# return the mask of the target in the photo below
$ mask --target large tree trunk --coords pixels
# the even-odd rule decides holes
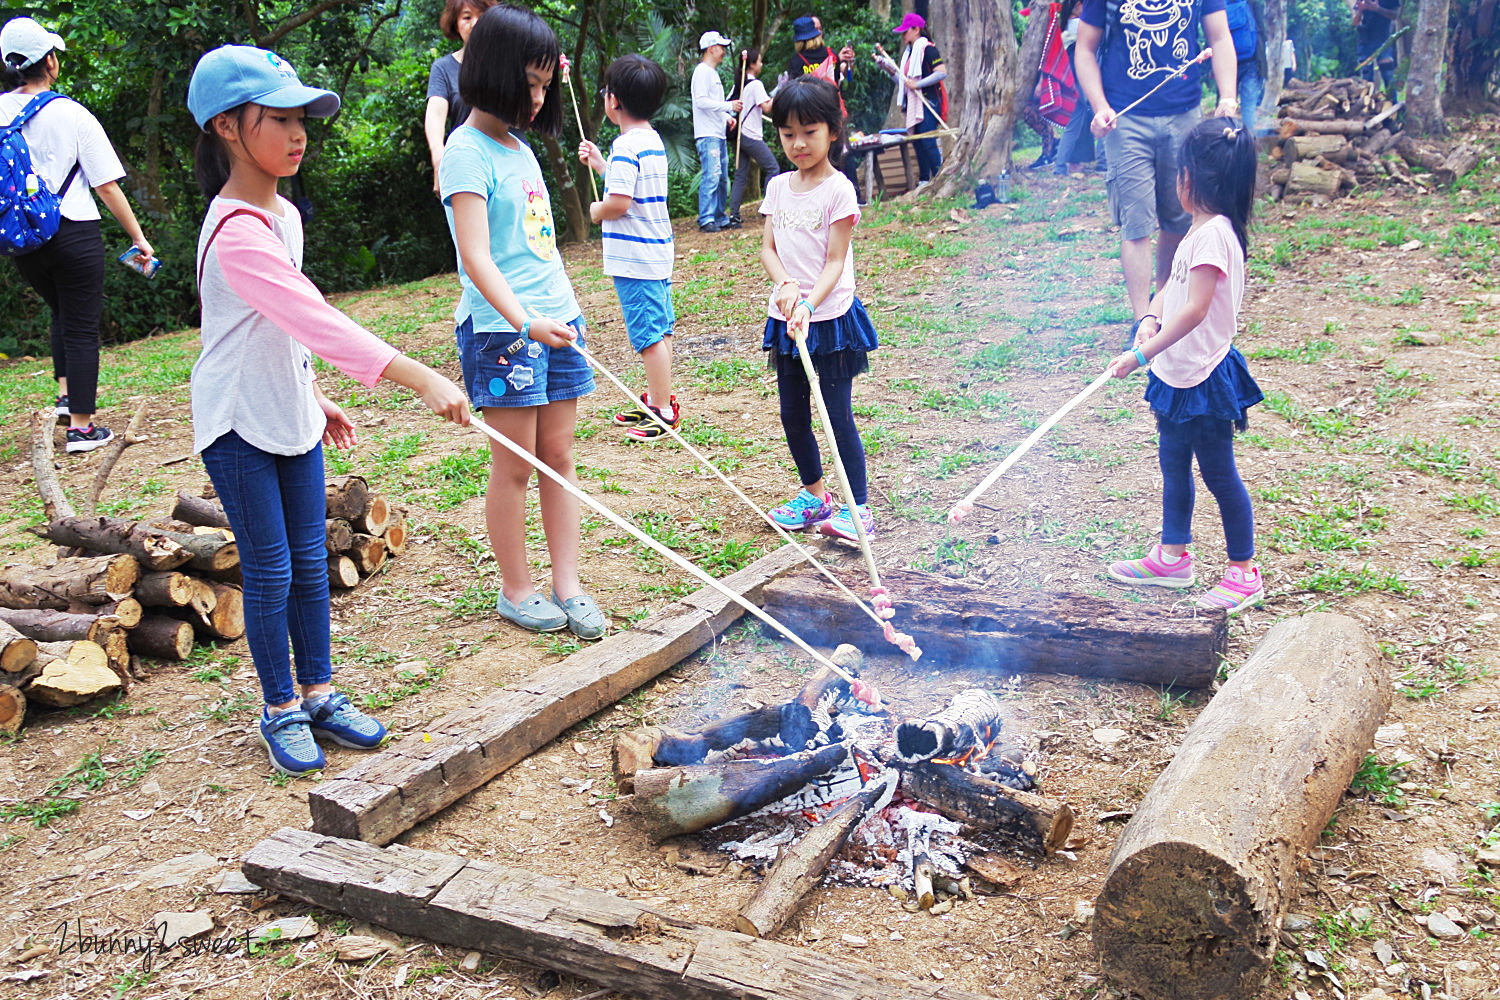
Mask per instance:
[[[1263,8],[1260,26],[1264,46],[1266,69],[1263,100],[1260,106],[1260,117],[1266,122],[1274,124],[1283,83],[1284,70],[1283,55],[1284,40],[1287,36],[1287,0],[1263,0]]]
[[[971,187],[975,177],[993,176],[1010,167],[1013,131],[1027,95],[1033,86],[1047,20],[1039,4],[1028,26],[1022,53],[1017,49],[1009,4],[990,0],[957,0],[932,24],[935,40],[948,68],[949,124],[960,130],[937,180],[935,195],[946,198]]]
[[[1452,60],[1448,75],[1450,109],[1478,110],[1485,107],[1492,112],[1497,95],[1491,91],[1490,84],[1500,53],[1500,40],[1495,29],[1500,17],[1500,4],[1495,0],[1459,0],[1453,21]]]
[[[567,156],[556,138],[542,134],[541,138],[555,179],[558,185],[557,195],[563,206],[569,241],[583,242],[588,239],[588,220],[575,182],[571,163],[577,158]]]
[[[1446,135],[1448,131],[1444,118],[1442,104],[1443,83],[1447,60],[1449,0],[1421,0],[1412,45],[1412,53],[1406,91],[1406,132],[1417,135]]]

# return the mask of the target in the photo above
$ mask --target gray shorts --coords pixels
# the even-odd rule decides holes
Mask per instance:
[[[1185,136],[1202,118],[1202,109],[1195,107],[1176,115],[1154,116],[1125,115],[1104,139],[1108,169],[1107,182],[1110,211],[1114,223],[1120,226],[1123,240],[1135,240],[1150,237],[1159,229],[1176,234],[1187,233],[1193,218],[1180,203],[1176,190],[1178,149]]]

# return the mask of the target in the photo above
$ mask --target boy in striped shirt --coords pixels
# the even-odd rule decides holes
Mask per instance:
[[[668,83],[666,74],[656,63],[638,54],[616,58],[606,69],[603,99],[606,116],[622,130],[612,145],[607,165],[596,145],[585,139],[579,145],[579,159],[605,178],[603,199],[590,205],[590,216],[603,230],[604,273],[614,279],[630,343],[641,356],[646,371],[647,391],[641,395],[641,406],[615,414],[613,424],[627,428],[626,437],[645,441],[666,434],[646,408],[675,430],[680,422],[680,407],[672,394],[671,347],[675,318],[671,298],[671,278],[674,260],[673,234],[667,205],[668,171],[664,145],[648,120],[661,104]]]

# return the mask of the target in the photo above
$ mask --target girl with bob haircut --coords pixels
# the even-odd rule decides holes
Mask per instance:
[[[1164,483],[1161,541],[1142,559],[1114,562],[1106,570],[1112,579],[1129,585],[1185,588],[1194,584],[1191,525],[1194,503],[1193,459],[1220,508],[1229,564],[1220,583],[1199,597],[1197,606],[1235,614],[1265,599],[1261,570],[1254,562],[1254,523],[1250,497],[1235,465],[1233,435],[1248,428],[1247,409],[1264,398],[1233,340],[1245,286],[1248,231],[1256,178],[1256,144],[1250,130],[1229,117],[1202,120],[1185,138],[1178,156],[1177,195],[1194,220],[1175,253],[1169,280],[1155,296],[1136,335],[1136,346],[1110,363],[1114,376],[1123,377],[1152,361],[1145,397],[1156,417],[1159,434],[1159,461]]]
[[[200,232],[196,270],[202,307],[202,349],[191,373],[194,450],[201,456],[233,529],[241,557],[246,633],[265,703],[257,730],[277,772],[301,776],[325,767],[315,736],[349,748],[374,749],[384,740],[387,730],[331,685],[329,579],[327,567],[323,443],[346,449],[355,443],[355,429],[345,413],[319,389],[311,361],[314,353],[368,387],[384,378],[415,390],[430,409],[457,424],[469,421],[462,394],[454,384],[425,365],[409,359],[332,307],[302,272],[303,232],[300,214],[278,191],[279,180],[298,174],[306,146],[305,119],[329,117],[340,108],[337,94],[301,85],[292,66],[273,53],[248,46],[223,46],[204,55],[193,70],[187,104],[200,129],[194,170],[210,203]],[[295,690],[288,646],[295,652]]]
[[[770,513],[780,525],[857,541],[856,516],[866,538],[874,537],[874,522],[867,505],[867,480],[864,450],[852,408],[852,379],[868,369],[868,353],[878,347],[878,337],[856,293],[851,233],[861,216],[853,183],[836,169],[844,144],[838,90],[825,80],[809,76],[784,84],[772,104],[771,115],[784,152],[796,170],[772,178],[759,211],[767,217],[760,259],[775,284],[768,299],[763,346],[776,373],[782,426],[802,484],[796,496]],[[853,506],[837,504],[825,488],[823,468],[811,416],[811,387],[796,351],[799,342],[813,363],[827,407]]]
[[[538,161],[519,134],[527,128],[556,136],[561,124],[560,46],[554,33],[536,13],[498,5],[485,12],[471,32],[460,76],[461,96],[473,108],[467,121],[449,137],[440,167],[440,191],[457,253],[462,292],[455,314],[456,338],[467,394],[489,425],[575,483],[573,450],[578,399],[595,389],[591,367],[572,344],[584,345],[584,321],[557,249],[549,195]],[[496,613],[523,628],[546,633],[569,628],[580,638],[595,639],[605,634],[605,618],[579,581],[580,514],[578,501],[545,476],[539,484],[541,514],[551,562],[552,594],[544,595],[532,580],[525,539],[526,497],[533,467],[492,441],[486,508],[487,529],[503,580]]]

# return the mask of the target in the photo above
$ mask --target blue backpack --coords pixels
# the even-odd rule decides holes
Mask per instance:
[[[1255,58],[1258,46],[1258,29],[1253,11],[1248,0],[1227,0],[1225,8],[1229,27],[1234,43],[1237,59],[1242,62]]]
[[[37,250],[57,233],[62,217],[60,207],[61,198],[78,172],[79,164],[75,163],[58,193],[54,194],[33,168],[30,151],[22,133],[23,126],[51,101],[64,95],[49,91],[37,94],[9,124],[0,129],[0,256],[18,256]]]

